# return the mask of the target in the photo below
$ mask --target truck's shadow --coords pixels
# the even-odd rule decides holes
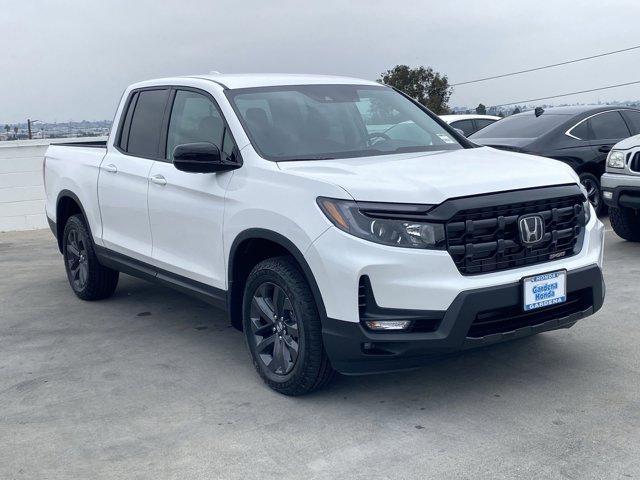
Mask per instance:
[[[582,345],[567,340],[567,331],[563,330],[462,353],[441,359],[415,370],[376,375],[358,376],[338,376],[332,384],[320,391],[304,397],[283,400],[290,404],[295,401],[300,407],[337,402],[343,405],[345,399],[354,400],[364,407],[383,411],[393,407],[427,410],[466,405],[483,398],[498,401],[513,394],[522,394],[522,390],[560,388],[564,382],[570,382],[577,368],[584,368],[590,357]],[[107,301],[111,306],[128,311],[132,321],[147,329],[170,330],[173,335],[178,335],[181,345],[187,342],[190,350],[185,355],[193,355],[205,358],[215,351],[224,358],[227,366],[234,365],[235,381],[246,383],[245,387],[260,396],[277,395],[264,386],[254,371],[241,333],[230,326],[225,313],[200,301],[165,288],[122,275],[121,284],[113,298]],[[217,365],[211,365],[211,375],[215,377]]]

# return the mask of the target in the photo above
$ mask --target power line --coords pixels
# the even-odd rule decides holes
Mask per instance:
[[[565,65],[615,54],[632,50],[639,49],[640,45],[627,48],[581,58],[543,66],[528,69],[519,71],[482,78],[453,84],[450,86],[457,86],[481,82],[489,80],[501,78],[546,69]]]
[[[515,102],[504,103],[497,105],[493,105],[490,107],[500,107],[518,104],[524,104],[529,102],[533,102],[557,98],[574,95],[578,94],[587,93],[598,91],[625,86],[636,84],[640,84],[640,80],[634,81],[625,83],[590,89],[568,93],[550,96],[532,99]]]

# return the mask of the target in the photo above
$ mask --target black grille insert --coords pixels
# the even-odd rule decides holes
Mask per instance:
[[[633,154],[630,153],[631,158],[629,162],[629,166],[630,170],[636,172],[640,172],[640,152],[637,152]]]
[[[528,326],[534,326],[555,318],[560,318],[586,310],[593,305],[593,294],[590,288],[567,293],[567,302],[561,304],[525,312],[520,304],[489,311],[478,312],[467,334],[467,337],[476,338],[498,333],[504,333]]]
[[[447,249],[462,274],[471,275],[503,270],[541,263],[574,255],[581,246],[584,218],[583,205],[584,197],[580,194],[570,196],[462,210],[458,212],[446,223]],[[521,243],[518,222],[520,217],[529,214],[536,214],[542,217],[545,227],[545,236],[543,241],[532,247],[525,246]]]

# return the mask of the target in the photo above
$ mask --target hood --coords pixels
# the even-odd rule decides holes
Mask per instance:
[[[278,162],[279,168],[289,173],[319,180],[340,186],[356,200],[400,203],[437,204],[447,199],[478,194],[571,183],[577,183],[577,177],[571,168],[561,162],[541,157],[513,153],[487,148],[473,148],[458,150],[330,160]]]
[[[469,140],[479,145],[514,151],[520,151],[535,141],[537,139],[527,138],[474,138],[472,135]]]
[[[640,146],[640,135],[636,135],[631,137],[624,139],[614,145],[613,149],[626,150]]]

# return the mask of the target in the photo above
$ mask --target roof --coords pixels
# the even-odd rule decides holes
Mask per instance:
[[[440,115],[439,117],[447,123],[451,123],[451,122],[460,120],[477,119],[482,119],[499,120],[502,118],[498,116],[489,115],[473,114],[454,114],[450,115]]]
[[[543,108],[544,112],[543,114],[560,115],[575,115],[587,113],[597,113],[603,111],[625,109],[635,109],[634,107],[630,107],[619,105],[576,105],[574,106],[567,106]],[[515,115],[531,115],[535,114],[533,109]]]
[[[230,89],[273,86],[292,85],[321,84],[345,84],[368,85],[381,85],[377,82],[350,77],[323,75],[297,74],[287,74],[248,73],[244,74],[220,74],[192,75],[191,77],[206,79],[219,83]]]

